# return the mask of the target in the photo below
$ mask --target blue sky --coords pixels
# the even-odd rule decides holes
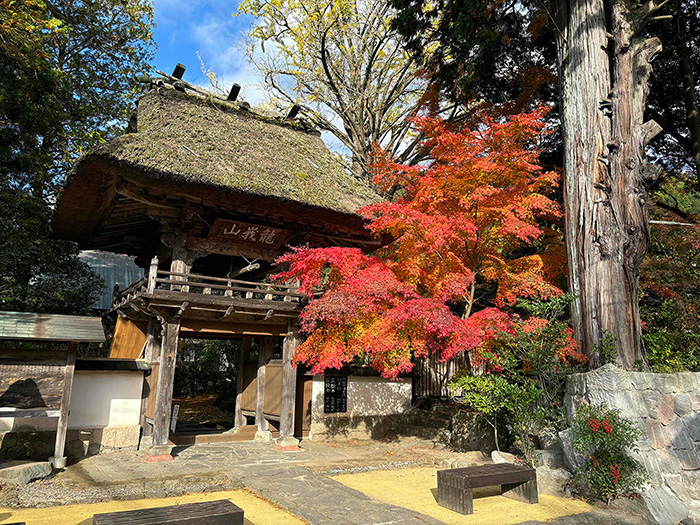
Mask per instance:
[[[154,0],[156,26],[154,36],[158,46],[153,63],[156,69],[171,74],[178,61],[187,67],[183,80],[208,88],[209,83],[201,71],[197,51],[208,68],[212,68],[221,79],[222,85],[228,89],[232,83],[236,82],[243,86],[245,90],[242,96],[253,104],[260,99],[260,92],[256,93],[255,85],[260,82],[252,66],[247,63],[241,44],[243,37],[242,32],[252,25],[253,19],[249,15],[233,17],[239,2],[205,0]]]

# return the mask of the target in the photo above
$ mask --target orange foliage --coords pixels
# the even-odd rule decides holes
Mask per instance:
[[[552,297],[562,292],[545,279],[544,256],[527,248],[544,235],[543,223],[561,217],[561,209],[545,195],[557,184],[557,173],[543,171],[538,164],[538,139],[544,129],[542,109],[532,113],[516,115],[503,123],[487,117],[474,129],[448,130],[442,120],[431,118],[414,119],[415,126],[425,137],[422,146],[430,152],[430,160],[419,167],[393,163],[378,151],[374,183],[384,190],[399,188],[396,199],[369,206],[359,211],[368,221],[367,227],[377,236],[389,234],[393,240],[373,257],[348,248],[296,249],[279,260],[290,264],[289,270],[278,275],[279,279],[299,279],[305,292],[321,287],[326,291],[320,299],[312,300],[302,315],[302,328],[311,335],[298,349],[296,360],[311,365],[315,372],[339,367],[362,355],[388,378],[412,369],[412,356],[436,352],[445,360],[462,351],[474,351],[500,331],[512,329],[512,321],[503,308],[513,305],[518,297]],[[479,361],[478,352],[471,357]]]

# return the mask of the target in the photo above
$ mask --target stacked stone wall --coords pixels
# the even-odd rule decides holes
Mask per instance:
[[[700,373],[659,374],[624,371],[612,365],[607,365],[591,372],[572,375],[567,382],[565,401],[570,422],[577,406],[583,403],[598,405],[604,404],[619,411],[622,416],[635,422],[644,434],[637,443],[639,450],[631,455],[646,467],[650,482],[643,490],[642,499],[651,515],[660,523],[677,523],[688,517],[700,525]],[[572,460],[580,463],[580,457]]]

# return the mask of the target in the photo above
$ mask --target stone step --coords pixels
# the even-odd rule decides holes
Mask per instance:
[[[34,480],[48,477],[53,473],[50,462],[30,462],[18,460],[13,461],[5,462],[0,465],[0,482],[5,483],[13,483],[19,485],[25,485]]]

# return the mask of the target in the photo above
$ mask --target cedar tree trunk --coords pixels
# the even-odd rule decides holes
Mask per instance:
[[[606,333],[612,335],[618,344],[618,364],[630,370],[638,361],[646,365],[646,357],[642,342],[638,298],[640,264],[646,252],[649,238],[647,189],[659,171],[646,163],[644,147],[661,129],[654,121],[643,122],[644,108],[648,91],[647,80],[651,70],[650,60],[660,49],[660,40],[644,38],[642,28],[645,20],[659,8],[652,1],[633,10],[631,0],[554,0],[558,27],[557,46],[563,135],[565,180],[564,191],[567,250],[570,291],[577,296],[572,308],[575,337],[583,350],[590,353],[592,366],[598,366],[600,357],[594,349]]]

